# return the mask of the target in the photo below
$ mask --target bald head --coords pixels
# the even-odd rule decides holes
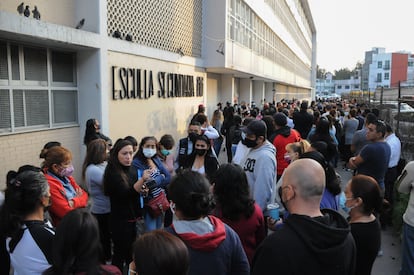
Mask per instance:
[[[283,177],[283,185],[292,185],[297,189],[297,194],[302,200],[307,201],[320,201],[325,187],[325,173],[321,165],[316,161],[312,159],[300,159],[291,163],[286,169],[285,174]]]

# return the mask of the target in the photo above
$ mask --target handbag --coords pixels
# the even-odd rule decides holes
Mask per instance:
[[[150,199],[146,202],[147,209],[152,217],[156,218],[163,214],[170,206],[170,204],[168,200],[164,191],[161,191],[157,196]]]

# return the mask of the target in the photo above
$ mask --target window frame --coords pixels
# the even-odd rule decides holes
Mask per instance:
[[[7,54],[8,80],[4,79],[0,80],[0,89],[8,92],[9,101],[8,104],[10,112],[10,128],[0,128],[0,136],[28,132],[55,129],[59,128],[79,126],[79,91],[77,82],[76,59],[76,52],[71,52],[67,50],[63,50],[52,48],[35,46],[15,43],[10,41],[0,40],[1,43],[6,43]],[[32,114],[27,113],[25,100],[26,100],[25,92],[30,90],[41,91],[47,91],[48,108],[48,124],[27,125],[27,117]],[[34,48],[46,50],[46,62],[47,80],[25,80],[24,48]],[[75,108],[75,121],[60,122],[56,123],[56,117],[54,111],[55,107],[54,96],[55,91],[65,91],[74,93],[75,105],[71,108]],[[52,52],[66,53],[71,54],[73,58],[72,68],[73,76],[73,82],[59,82],[53,81],[52,69]],[[16,126],[15,122],[14,97],[14,91],[24,90],[23,94],[24,126]],[[12,71],[12,60],[11,47],[16,45],[18,50],[19,70],[19,74],[20,80],[13,80]]]

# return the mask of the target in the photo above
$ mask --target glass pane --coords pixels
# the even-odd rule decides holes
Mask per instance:
[[[24,62],[25,80],[47,81],[47,59],[46,50],[44,49],[28,48],[24,48]]]
[[[13,103],[14,121],[15,127],[22,127],[25,125],[24,121],[24,117],[23,90],[13,90]]]
[[[11,119],[10,106],[10,102],[9,91],[7,90],[0,90],[0,132],[5,129],[10,129],[11,127]]]
[[[49,111],[48,92],[45,90],[25,90],[25,94],[26,114],[27,126],[41,125],[45,125],[49,124]]]
[[[11,57],[12,75],[12,80],[20,80],[20,76],[19,59],[19,55],[18,46],[16,45],[12,45],[10,46],[11,52]]]
[[[7,46],[5,42],[0,42],[0,79],[8,79],[8,70],[7,53]]]
[[[52,73],[53,81],[56,82],[68,82],[73,83],[74,81],[73,76],[75,75],[73,74],[74,68],[74,54],[72,53],[56,52],[52,52]]]
[[[53,104],[54,116],[53,123],[76,122],[77,122],[77,91],[52,91],[53,95]]]

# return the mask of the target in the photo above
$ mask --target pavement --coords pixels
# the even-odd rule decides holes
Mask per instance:
[[[401,240],[399,236],[394,232],[392,227],[388,227],[382,230],[382,242],[381,249],[383,253],[382,256],[378,256],[375,261],[372,270],[371,275],[397,275],[399,272],[401,264]],[[341,176],[342,186],[342,190],[344,190],[345,186],[352,176],[352,171],[346,171],[342,169],[342,164],[338,164],[338,168],[336,168],[337,173]],[[227,163],[227,157],[222,147],[218,158],[220,163]]]

